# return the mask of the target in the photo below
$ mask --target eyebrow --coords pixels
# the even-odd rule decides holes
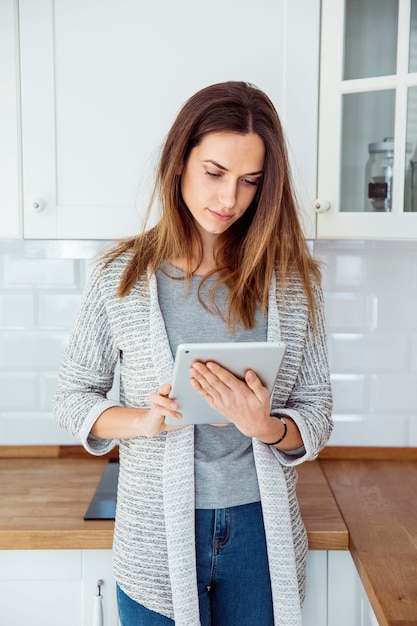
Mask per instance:
[[[203,160],[203,163],[210,163],[212,164],[221,170],[224,171],[228,172],[229,170],[214,160],[210,159],[206,159],[208,160]],[[245,176],[254,176],[263,174],[262,170],[258,171],[249,173],[246,173]]]

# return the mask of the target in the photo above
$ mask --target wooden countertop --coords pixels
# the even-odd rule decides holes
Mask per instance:
[[[380,626],[417,626],[417,467],[416,448],[414,452],[414,460],[325,460],[320,463],[348,528],[350,537],[350,550],[363,584]]]
[[[114,522],[106,520],[84,522],[83,517],[108,461],[100,459],[58,459],[42,458],[26,459],[0,459],[0,549],[110,549],[112,545]]]
[[[310,550],[350,550],[380,626],[417,626],[417,448],[329,448],[322,452],[318,460],[298,466],[299,479],[297,489],[301,512],[307,529]],[[32,449],[32,453],[0,446],[0,549],[111,549],[114,521],[84,521],[83,516],[109,459],[83,456],[78,447],[66,449],[64,456],[61,448]]]
[[[83,517],[109,459],[85,458],[0,458],[0,549],[111,549],[114,521],[84,521]],[[332,495],[326,479],[318,462],[304,464],[299,469],[298,492],[301,512],[307,529],[310,548],[321,550],[339,550],[348,549],[349,542],[347,529]]]

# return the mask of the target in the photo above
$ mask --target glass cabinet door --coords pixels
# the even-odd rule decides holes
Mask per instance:
[[[340,186],[340,211],[391,211],[392,207],[395,111],[395,89],[348,94],[343,94],[342,99],[341,173]]]
[[[349,0],[345,2],[344,47],[343,72],[343,80],[347,80],[391,75],[396,73],[398,21],[398,0]]]
[[[417,238],[417,0],[322,0],[321,84],[320,97],[318,197],[317,206],[317,233],[319,237],[378,238]]]

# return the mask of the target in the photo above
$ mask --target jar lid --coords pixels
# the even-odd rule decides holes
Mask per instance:
[[[383,142],[370,143],[368,146],[369,153],[382,152],[394,152],[394,141],[381,141]],[[406,142],[406,151],[407,153],[412,151],[412,144]]]
[[[371,143],[368,145],[368,149],[370,153],[377,152],[393,152],[394,150],[394,142],[392,141],[385,141],[381,142]]]

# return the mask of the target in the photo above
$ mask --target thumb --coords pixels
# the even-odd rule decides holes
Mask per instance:
[[[158,390],[158,393],[163,396],[168,396],[171,390],[171,385],[169,384],[164,384],[160,386]]]
[[[267,396],[269,399],[269,393],[267,389],[263,385],[259,378],[253,370],[248,370],[245,375],[245,380],[248,386],[254,394],[259,401],[260,402],[265,402]]]
[[[250,389],[251,389],[255,394],[257,390],[259,391],[264,388],[259,378],[253,370],[248,370],[245,375],[245,380]]]

